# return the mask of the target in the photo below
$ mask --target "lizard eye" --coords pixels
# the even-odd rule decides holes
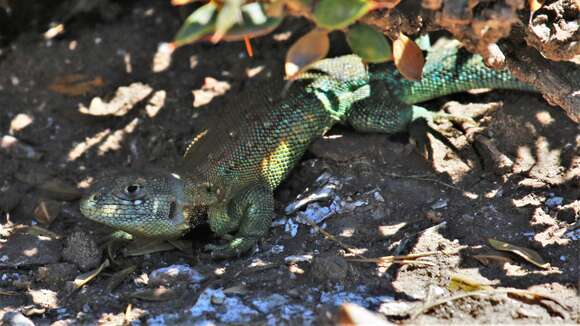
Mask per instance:
[[[122,199],[134,200],[142,198],[144,195],[143,191],[144,187],[143,185],[135,183],[136,184],[131,184],[125,187],[122,192],[121,197],[125,197]]]

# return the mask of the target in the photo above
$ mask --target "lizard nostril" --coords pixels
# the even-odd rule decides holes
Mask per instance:
[[[91,201],[95,202],[99,200],[101,196],[100,197],[100,192],[99,194],[98,192],[93,194],[89,197],[90,201]]]

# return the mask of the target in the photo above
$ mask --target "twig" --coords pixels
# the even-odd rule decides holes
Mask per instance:
[[[386,173],[382,175],[384,175],[395,178],[404,178],[417,180],[433,182],[446,187],[457,191],[464,192],[464,190],[460,188],[455,186],[436,179],[427,177],[426,176],[416,175],[401,175],[393,173]]]
[[[365,259],[367,258],[360,254],[358,254],[356,249],[346,244],[345,244],[339,240],[333,235],[325,230],[321,228],[315,223],[309,219],[304,219],[309,225],[328,239],[336,243],[341,247],[346,250],[350,253],[361,258],[361,259]]]
[[[437,306],[468,297],[477,296],[491,296],[497,294],[512,294],[522,296],[532,296],[535,298],[537,297],[547,299],[556,303],[565,309],[569,311],[569,308],[554,297],[538,293],[525,290],[511,289],[494,289],[492,290],[488,290],[476,291],[465,293],[460,294],[447,298],[440,299],[430,303],[425,304],[416,311],[410,315],[410,320],[412,320],[424,313]]]

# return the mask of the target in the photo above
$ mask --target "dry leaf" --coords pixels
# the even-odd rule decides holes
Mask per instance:
[[[105,288],[106,293],[110,293],[116,288],[132,273],[136,270],[136,266],[132,265],[112,275],[110,279],[109,279]]]
[[[157,302],[162,301],[167,301],[176,299],[182,294],[179,290],[167,288],[162,286],[154,289],[148,289],[136,292],[131,294],[131,297],[136,298],[147,301]]]
[[[171,0],[171,5],[174,6],[181,6],[186,5],[193,2],[198,1],[196,0]]]
[[[460,289],[467,292],[485,290],[490,290],[493,288],[488,284],[486,284],[481,281],[469,276],[465,275],[457,274],[453,274],[449,283],[447,287],[450,291],[456,291]]]
[[[382,318],[377,314],[370,311],[358,305],[350,303],[346,303],[341,305],[338,315],[338,325],[342,326],[351,325],[357,325],[361,326],[368,325],[375,325],[377,326],[390,325],[392,324]]]
[[[97,269],[78,275],[73,282],[74,286],[78,289],[92,281],[102,270],[110,266],[110,264],[109,259],[106,259]]]
[[[402,0],[374,0],[374,9],[384,8],[388,9],[392,9],[396,7],[401,1]]]
[[[497,250],[511,252],[523,258],[527,261],[541,268],[546,269],[550,267],[550,264],[545,262],[541,256],[534,250],[523,247],[521,247],[504,242],[490,238],[488,241],[491,246]]]
[[[531,15],[542,7],[542,1],[536,0],[528,0],[529,8],[530,6]]]
[[[68,96],[78,96],[83,95],[92,91],[96,88],[102,87],[104,85],[104,81],[102,77],[98,76],[92,79],[89,79],[85,76],[81,74],[69,74],[71,75],[66,75],[56,78],[54,82],[48,86],[49,90]]]
[[[287,53],[285,63],[285,70],[286,78],[291,79],[297,76],[301,72],[307,69],[312,64],[326,56],[328,52],[330,44],[329,45],[328,31],[317,28],[303,36],[293,44]]]
[[[41,199],[38,203],[34,211],[34,215],[37,221],[45,225],[50,225],[55,219],[61,211],[61,205],[59,202],[52,200]]]
[[[422,72],[425,61],[422,51],[415,42],[402,33],[400,33],[398,39],[394,40],[393,45],[393,56],[395,64],[400,73],[407,79],[412,80],[420,80],[422,77]]]
[[[502,265],[506,263],[510,263],[513,261],[507,257],[496,255],[473,255],[472,257],[477,260],[484,265],[488,266],[489,265],[496,264],[500,264]]]

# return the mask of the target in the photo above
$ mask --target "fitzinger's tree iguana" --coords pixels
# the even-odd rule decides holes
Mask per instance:
[[[409,81],[403,78],[392,64],[379,65],[370,73],[359,57],[350,55],[322,60],[303,76],[303,80],[292,87],[284,98],[272,104],[264,95],[262,105],[240,108],[222,117],[221,123],[207,128],[194,137],[182,160],[173,171],[116,176],[95,184],[89,195],[81,201],[80,208],[83,215],[90,219],[137,236],[171,239],[180,237],[206,215],[211,230],[227,242],[222,245],[206,245],[213,257],[232,257],[248,251],[269,229],[274,212],[273,192],[302,156],[311,141],[322,135],[336,123],[347,122],[360,132],[394,133],[407,130],[410,124],[420,118],[430,121],[443,119],[464,121],[462,117],[429,111],[415,104],[452,93],[478,88],[494,88],[532,90],[530,87],[517,81],[506,71],[489,70],[483,65],[481,57],[471,55],[456,46],[433,47],[427,57],[421,81]],[[251,96],[261,96],[258,91]]]

